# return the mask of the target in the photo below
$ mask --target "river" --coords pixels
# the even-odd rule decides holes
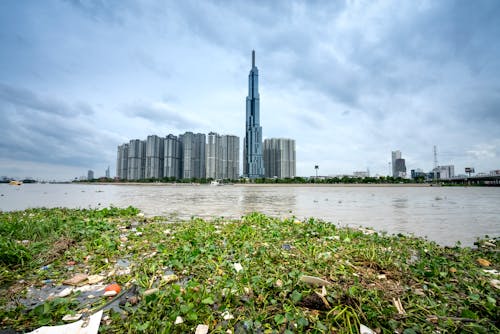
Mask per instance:
[[[115,206],[120,207],[135,206],[148,215],[160,215],[182,219],[194,217],[211,218],[217,217],[238,218],[247,213],[258,211],[272,216],[287,217],[294,216],[300,219],[315,217],[340,225],[372,227],[376,230],[392,233],[405,233],[425,237],[442,245],[453,246],[458,240],[465,246],[471,246],[477,237],[500,236],[500,187],[415,187],[321,186],[229,185],[221,186],[199,185],[99,185],[77,184],[25,184],[19,187],[0,183],[0,211],[21,210],[33,207],[60,207],[81,208]]]

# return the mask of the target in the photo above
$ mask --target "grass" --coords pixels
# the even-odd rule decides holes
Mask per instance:
[[[291,333],[358,333],[360,323],[382,333],[404,333],[451,332],[490,333],[499,331],[498,290],[490,284],[493,277],[476,261],[479,257],[492,263],[488,269],[499,269],[498,243],[486,248],[444,248],[426,240],[402,235],[393,236],[360,229],[339,228],[333,224],[317,220],[276,219],[255,213],[234,221],[219,219],[208,221],[195,218],[185,222],[167,221],[161,217],[147,219],[137,215],[137,209],[112,209],[100,210],[41,209],[18,212],[0,213],[0,275],[3,297],[0,301],[0,327],[21,331],[34,329],[42,325],[62,324],[62,316],[69,313],[90,312],[104,306],[105,300],[90,301],[84,305],[77,300],[78,294],[49,300],[31,309],[16,302],[29,285],[42,290],[47,278],[56,286],[77,272],[105,275],[107,283],[117,282],[125,289],[134,288],[140,300],[136,306],[127,301],[121,308],[124,312],[106,311],[99,331],[105,333],[148,333],[193,332],[198,324],[207,324],[213,333]],[[317,276],[332,283],[323,289],[300,281],[303,275]],[[120,275],[117,270],[120,259],[130,262],[130,272]],[[59,240],[66,240],[67,247],[58,246]],[[178,317],[182,317],[183,323],[174,324]],[[237,272],[235,264],[240,264],[243,270]],[[404,309],[397,311],[398,301]],[[51,262],[48,268],[39,268]]]

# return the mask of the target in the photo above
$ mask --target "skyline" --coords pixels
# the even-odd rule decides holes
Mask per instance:
[[[278,137],[294,138],[297,143],[297,176],[315,175],[314,165],[319,165],[319,175],[347,174],[368,168],[371,174],[388,175],[392,151],[402,151],[408,170],[419,168],[429,172],[433,167],[433,145],[438,147],[438,165],[455,165],[455,174],[462,174],[465,167],[474,167],[477,173],[500,169],[500,42],[499,3],[495,1],[462,2],[454,1],[427,2],[374,1],[362,2],[230,2],[154,2],[58,1],[32,2],[2,1],[0,5],[0,119],[3,126],[0,132],[0,175],[69,180],[93,169],[99,177],[109,165],[114,172],[116,165],[116,147],[129,139],[189,131],[207,133],[214,131],[244,137],[245,98],[247,89],[248,52],[255,49],[259,55],[262,139]]]

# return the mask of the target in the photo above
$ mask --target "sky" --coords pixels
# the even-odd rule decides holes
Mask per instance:
[[[315,175],[314,165],[319,165],[319,175],[349,174],[369,169],[371,175],[388,175],[391,151],[400,150],[408,169],[432,170],[434,162],[433,145],[437,146],[438,165],[454,164],[456,174],[464,173],[464,167],[474,167],[477,173],[500,169],[500,1],[412,1],[211,1],[3,0],[0,5],[0,175],[60,180],[68,180],[85,175],[90,168],[102,177],[108,165],[115,176],[117,146],[132,139],[144,139],[149,135],[177,135],[187,131],[238,135],[242,147],[245,128],[245,105],[252,50],[256,50],[256,65],[259,69],[261,124],[264,138],[291,138],[296,140],[297,176]]]

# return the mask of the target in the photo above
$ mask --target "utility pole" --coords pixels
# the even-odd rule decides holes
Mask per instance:
[[[433,148],[434,158],[434,174],[433,172],[434,177],[434,181],[437,182],[437,169],[438,165],[437,154],[437,149],[435,144]]]

